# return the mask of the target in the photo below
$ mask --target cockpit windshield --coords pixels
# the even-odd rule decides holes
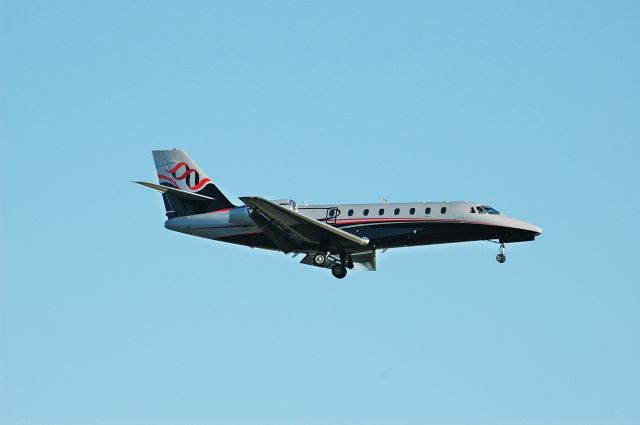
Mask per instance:
[[[500,214],[497,210],[489,206],[485,206],[479,206],[477,207],[478,211],[485,210],[482,212],[485,212],[489,214],[496,214],[496,215]]]

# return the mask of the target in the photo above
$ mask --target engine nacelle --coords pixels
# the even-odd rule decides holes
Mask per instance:
[[[232,208],[229,212],[229,222],[240,225],[255,226],[256,224],[250,216],[251,209],[247,206],[243,207]],[[297,205],[294,200],[286,199],[280,199],[271,201],[290,210],[297,212]]]
[[[234,224],[250,226],[255,226],[256,224],[249,215],[250,207],[244,206],[246,207],[239,207],[231,209],[229,213],[229,222]]]

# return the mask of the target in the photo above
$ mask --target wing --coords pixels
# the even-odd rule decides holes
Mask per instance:
[[[306,216],[260,197],[240,197],[242,201],[252,209],[250,216],[276,246],[286,253],[304,250],[326,250],[330,251],[341,250],[348,252],[362,251],[369,242],[368,238],[362,238],[331,226],[327,224]]]

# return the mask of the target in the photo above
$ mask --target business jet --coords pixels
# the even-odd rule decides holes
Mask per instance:
[[[245,205],[234,205],[183,150],[175,149],[152,151],[159,184],[139,181],[134,182],[161,192],[166,210],[165,228],[195,236],[246,246],[303,255],[301,263],[331,270],[334,277],[341,279],[345,277],[348,269],[376,270],[376,253],[392,248],[486,240],[500,244],[496,260],[500,263],[506,262],[505,243],[532,241],[542,233],[542,229],[534,225],[502,215],[495,209],[483,203],[473,202],[437,202],[299,205],[292,200],[270,200],[257,196],[239,197]]]

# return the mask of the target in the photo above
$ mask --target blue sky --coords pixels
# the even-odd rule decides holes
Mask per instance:
[[[0,178],[0,423],[5,424],[552,424],[640,424],[640,293],[637,276],[637,239],[640,70],[640,9],[635,2],[307,2],[17,1],[0,2],[0,141],[4,155]],[[129,180],[155,180],[151,149],[183,147],[230,196],[257,195],[316,203],[343,202],[476,200],[542,227],[546,233],[533,243],[508,245],[506,265],[495,262],[496,245],[477,243],[392,250],[380,256],[377,273],[352,273],[343,281],[279,254],[201,240],[164,230],[161,197]]]

